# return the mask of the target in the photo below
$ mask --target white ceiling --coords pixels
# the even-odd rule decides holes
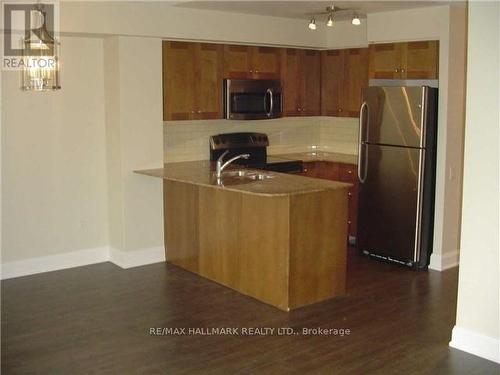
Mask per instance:
[[[268,1],[260,0],[262,1],[179,1],[174,6],[189,8],[223,11],[238,13],[262,15],[290,18],[305,18],[309,17],[313,14],[324,12],[326,7],[333,4],[337,7],[343,9],[355,10],[363,14],[373,13],[385,11],[398,10],[437,5],[450,4],[450,0],[433,1],[425,0],[415,1],[411,0],[405,1],[359,1],[357,0],[345,1]]]

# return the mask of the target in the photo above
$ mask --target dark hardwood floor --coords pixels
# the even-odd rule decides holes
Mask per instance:
[[[110,263],[106,263],[2,281],[1,370],[5,374],[293,374],[499,374],[499,365],[448,347],[455,316],[457,280],[457,268],[440,273],[432,271],[418,273],[358,256],[353,253],[349,256],[347,296],[286,313],[170,265],[159,264],[123,270]],[[302,334],[290,336],[153,336],[148,333],[152,327],[180,328],[243,327],[292,327],[298,331],[304,328],[343,328],[351,330],[349,336],[307,336]]]

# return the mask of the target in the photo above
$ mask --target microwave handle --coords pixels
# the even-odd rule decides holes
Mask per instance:
[[[267,117],[271,117],[272,116],[274,103],[273,102],[273,92],[269,87],[266,92],[266,96],[269,95],[270,103],[270,105],[269,112],[266,112]]]

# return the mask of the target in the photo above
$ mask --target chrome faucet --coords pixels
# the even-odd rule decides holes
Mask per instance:
[[[216,166],[216,175],[217,179],[221,179],[223,170],[233,162],[238,159],[243,158],[243,159],[247,159],[251,156],[248,154],[241,154],[234,157],[230,159],[224,163],[223,161],[225,156],[228,154],[229,150],[227,150],[217,159]]]

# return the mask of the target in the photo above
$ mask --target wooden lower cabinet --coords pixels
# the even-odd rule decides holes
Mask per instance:
[[[313,161],[311,162],[304,162],[304,170],[302,175],[309,177],[325,179],[344,182],[353,184],[348,193],[349,200],[348,209],[348,235],[354,237],[357,235],[357,220],[359,183],[357,176],[357,165],[332,162],[328,161]]]

